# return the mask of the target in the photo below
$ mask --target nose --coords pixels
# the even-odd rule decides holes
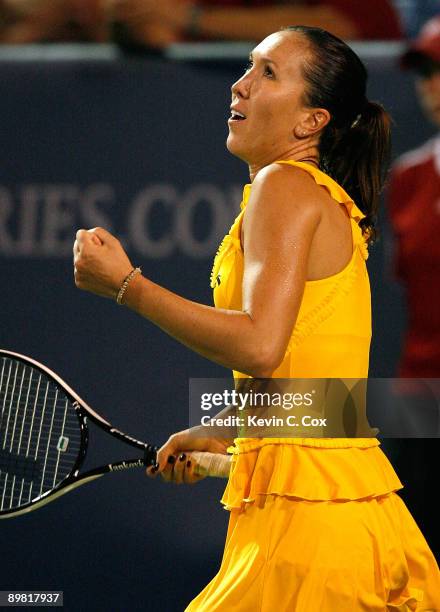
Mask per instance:
[[[248,98],[250,90],[250,80],[249,73],[247,72],[241,76],[231,87],[232,96],[236,96],[240,98]]]

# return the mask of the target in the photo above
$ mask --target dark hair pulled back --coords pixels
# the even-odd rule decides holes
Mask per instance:
[[[311,53],[303,62],[303,74],[306,84],[305,102],[309,107],[323,108],[329,111],[332,118],[322,132],[319,144],[320,168],[340,184],[355,202],[366,216],[359,224],[370,242],[377,236],[375,226],[380,195],[388,167],[390,152],[390,134],[391,118],[380,104],[369,101],[366,97],[367,70],[355,52],[345,43],[325,30],[306,26],[290,26],[284,30],[298,32],[305,36],[310,45]]]

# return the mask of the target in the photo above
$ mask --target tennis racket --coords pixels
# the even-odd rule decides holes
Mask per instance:
[[[105,474],[154,465],[156,461],[157,447],[138,440],[115,428],[86,404],[60,377],[45,366],[28,357],[5,350],[0,350],[0,519],[21,515],[38,508],[81,485],[101,477]],[[115,438],[138,450],[138,457],[106,464],[82,473],[79,472],[85,460],[89,441],[88,420]],[[195,471],[198,475],[228,477],[231,457],[211,453],[193,452],[192,456],[196,463]]]

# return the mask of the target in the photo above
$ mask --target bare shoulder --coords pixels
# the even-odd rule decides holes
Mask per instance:
[[[294,166],[273,163],[267,166],[258,172],[253,182],[251,193],[244,217],[244,224],[256,215],[270,220],[275,217],[278,221],[283,220],[287,222],[293,221],[297,223],[302,220],[308,224],[315,227],[319,224],[323,208],[323,191],[316,183],[313,177],[306,171]]]
[[[255,181],[263,182],[269,179],[282,181],[283,179],[288,182],[298,185],[302,184],[312,186],[317,184],[313,177],[308,171],[301,167],[284,163],[279,163],[275,162],[266,166],[259,171],[255,177]]]

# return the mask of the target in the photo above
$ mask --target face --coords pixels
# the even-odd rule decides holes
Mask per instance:
[[[292,32],[278,32],[264,39],[251,53],[249,66],[244,74],[232,87],[231,117],[228,122],[229,130],[227,145],[229,151],[250,164],[264,165],[281,158],[296,146],[295,127],[299,125],[308,112],[302,103],[305,85],[301,72],[301,66],[305,55],[309,53],[307,42],[300,33]]]
[[[426,72],[426,74],[419,76],[416,83],[417,90],[421,104],[428,117],[438,126],[440,127],[440,65],[438,62],[431,70]]]

